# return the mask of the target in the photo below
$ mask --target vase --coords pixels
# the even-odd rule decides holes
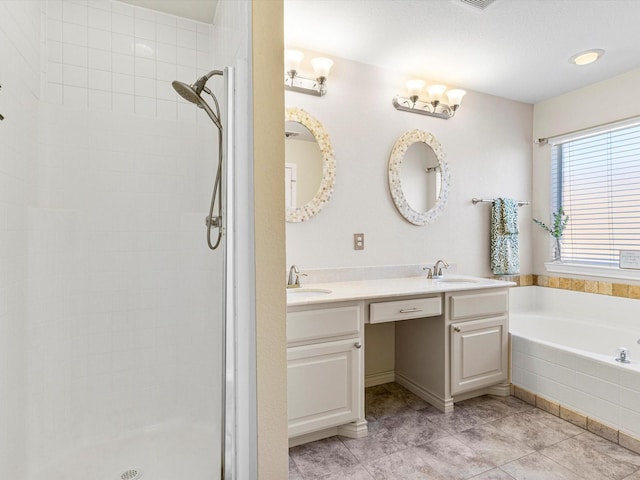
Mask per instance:
[[[554,237],[553,250],[553,262],[561,262],[561,249],[562,245],[561,242],[561,238],[558,238]]]

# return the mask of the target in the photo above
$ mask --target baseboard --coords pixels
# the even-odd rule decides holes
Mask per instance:
[[[396,372],[395,381],[433,406],[444,413],[449,413],[453,411],[454,406],[453,399],[444,399],[437,396],[425,389],[408,378]]]
[[[338,427],[333,427],[324,429],[294,437],[289,438],[289,448],[293,447],[323,439],[334,436],[338,434]]]
[[[362,438],[368,436],[368,423],[366,419],[359,419],[359,420],[337,427],[339,435],[351,438]]]
[[[510,383],[502,383],[488,388],[488,392],[486,393],[493,395],[506,397],[511,395],[512,391],[512,387]]]
[[[366,419],[359,419],[353,422],[335,427],[328,428],[289,438],[289,448],[316,441],[338,435],[351,438],[362,438],[368,436],[368,423]]]
[[[373,374],[365,375],[365,388],[383,384],[390,383],[395,381],[395,373],[392,369],[391,371],[382,372]]]

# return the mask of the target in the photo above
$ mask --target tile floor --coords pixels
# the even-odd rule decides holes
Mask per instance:
[[[360,439],[334,437],[291,448],[289,458],[289,480],[338,480],[407,479],[452,480],[456,479],[497,480],[568,480],[593,479],[640,480],[640,456],[630,451],[512,397],[485,396],[457,403],[453,413],[445,415],[397,384],[391,383],[366,389],[366,410],[370,436]]]

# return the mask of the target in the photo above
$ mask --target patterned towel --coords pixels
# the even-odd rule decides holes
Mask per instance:
[[[509,275],[518,274],[520,269],[519,260],[518,215],[518,208],[517,201],[507,198],[498,198],[494,200],[491,212],[490,243],[490,257],[491,269],[495,275]]]

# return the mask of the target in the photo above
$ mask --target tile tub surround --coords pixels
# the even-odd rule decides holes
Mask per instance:
[[[640,326],[637,321],[637,302],[631,299],[540,287],[517,288],[511,291],[510,306],[512,361],[512,383],[517,386],[553,403],[554,413],[561,412],[560,406],[583,414],[592,419],[587,428],[617,442],[614,434],[596,426],[596,421],[635,438],[640,438],[640,350],[636,342],[640,334]],[[616,348],[621,346],[630,347],[632,364],[621,364],[613,360],[616,353]]]
[[[356,440],[334,437],[290,449],[289,480],[327,479],[332,480],[413,479],[432,479],[521,480],[535,478],[550,480],[608,479],[633,480],[640,478],[640,455],[619,446],[514,397],[499,397],[485,396],[457,403],[457,409],[451,414],[442,414],[399,385],[392,383],[366,389],[367,418],[371,427],[369,437]]]
[[[489,278],[514,282],[518,286],[536,286],[567,290],[634,299],[640,299],[640,285],[594,280],[581,279],[531,274],[524,274],[520,275],[513,275],[493,276]]]
[[[533,281],[526,285],[535,285],[543,287],[556,288],[574,291],[627,298],[636,299],[640,299],[640,285],[629,284],[594,280],[590,280],[540,275],[531,275]]]

